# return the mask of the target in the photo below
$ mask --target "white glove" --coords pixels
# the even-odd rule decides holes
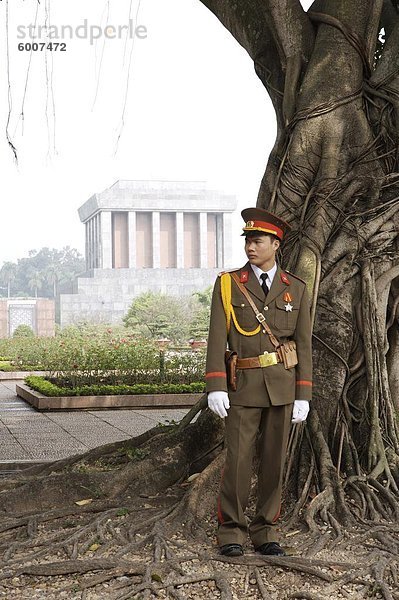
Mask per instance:
[[[208,408],[221,418],[225,418],[227,415],[227,411],[230,407],[230,403],[228,393],[224,391],[214,391],[208,393]]]
[[[292,419],[292,423],[299,423],[306,420],[309,410],[309,402],[306,400],[295,400],[293,407]]]

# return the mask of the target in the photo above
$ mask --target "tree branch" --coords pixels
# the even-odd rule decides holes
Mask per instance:
[[[234,0],[200,0],[206,7],[211,10],[239,43],[243,46],[254,61],[256,73],[268,91],[276,110],[278,122],[282,125],[283,101],[284,96],[285,121],[294,109],[294,100],[303,65],[307,65],[313,45],[313,28],[307,16],[298,0]]]
[[[305,74],[300,96],[297,101],[299,109],[305,109],[326,102],[347,96],[358,91],[362,87],[365,76],[365,68],[369,77],[371,46],[372,31],[377,30],[382,3],[382,0],[322,0],[315,0],[308,12],[317,14],[318,26],[314,48],[308,69],[309,76]],[[328,72],[329,85],[319,85]]]
[[[351,28],[354,33],[361,37],[364,42],[367,54],[368,61],[370,65],[372,64],[380,22],[381,14],[384,0],[352,0],[349,3],[345,0],[315,0],[310,8],[308,12],[318,12],[326,14],[339,19],[343,25]]]
[[[297,0],[269,0],[268,4],[273,25],[273,33],[282,63],[286,68],[283,102],[283,118],[285,127],[290,122],[295,112],[297,92],[301,76],[309,61],[314,42],[314,33],[313,28],[302,7]]]
[[[307,16],[298,0],[236,0],[232,2],[228,0],[199,0],[217,17],[233,36],[247,51],[254,61],[260,56],[264,54],[265,49],[273,39],[282,67],[286,67],[286,58],[300,53],[307,59],[312,48],[313,32],[312,27]]]
[[[229,0],[200,0],[221,22],[226,28],[248,53],[254,61],[258,55],[263,53],[265,48],[270,46],[272,36],[267,23],[267,12],[265,9],[265,4],[260,0],[236,0],[234,3]]]

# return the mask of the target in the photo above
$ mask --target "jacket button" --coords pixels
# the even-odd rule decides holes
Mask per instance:
[[[264,309],[266,311],[268,311],[268,306],[265,306]]]
[[[243,303],[242,302],[241,307],[245,307],[245,304]]]

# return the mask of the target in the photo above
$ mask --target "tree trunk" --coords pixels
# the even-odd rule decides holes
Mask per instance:
[[[290,448],[289,465],[297,465],[288,481],[304,504],[308,495],[301,494],[313,456],[317,468],[308,489],[324,495],[322,510],[330,509],[341,521],[359,514],[359,509],[346,501],[344,490],[363,498],[358,482],[365,478],[381,480],[391,494],[398,494],[399,446],[397,413],[398,402],[398,301],[399,261],[398,257],[399,191],[398,155],[399,107],[399,17],[391,3],[380,0],[316,0],[306,15],[296,0],[237,1],[232,9],[224,0],[203,0],[253,57],[257,73],[272,98],[277,113],[278,133],[259,191],[257,205],[277,213],[290,223],[292,230],[283,248],[282,265],[305,279],[312,296],[314,368],[314,400],[305,435],[296,433]],[[375,56],[378,34],[385,18],[389,24],[390,35],[379,57]],[[361,516],[370,518],[372,511],[365,500]],[[256,27],[260,35],[252,35],[261,13],[269,17]]]

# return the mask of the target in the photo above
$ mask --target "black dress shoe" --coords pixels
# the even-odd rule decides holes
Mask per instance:
[[[234,543],[230,543],[232,544],[226,544],[221,546],[220,549],[220,554],[230,557],[242,556],[244,552],[243,553],[243,549],[242,545]]]
[[[271,543],[266,543],[256,548],[255,547],[255,551],[263,555],[278,556],[286,556],[285,552],[277,542],[269,542]]]

